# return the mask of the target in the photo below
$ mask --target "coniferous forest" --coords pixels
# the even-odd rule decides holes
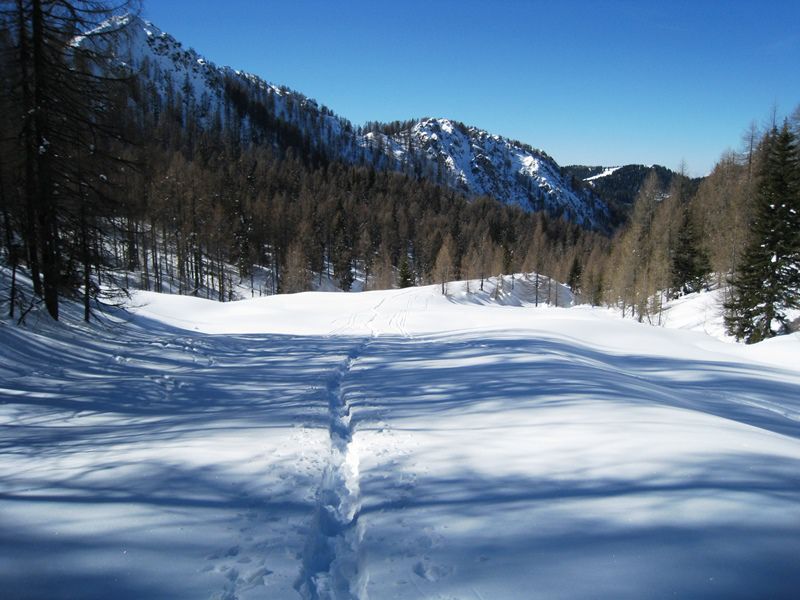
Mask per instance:
[[[1,5],[0,58],[2,65],[0,188],[3,257],[11,275],[2,281],[2,301],[9,315],[18,318],[40,305],[56,320],[64,297],[81,300],[87,321],[100,306],[131,289],[145,289],[231,300],[239,296],[297,292],[320,287],[325,280],[348,292],[359,278],[365,290],[527,272],[568,283],[581,302],[614,306],[623,314],[656,324],[667,299],[712,286],[727,286],[726,320],[730,333],[751,343],[797,327],[785,315],[798,305],[800,285],[800,110],[785,119],[776,116],[765,128],[751,127],[740,150],[725,153],[711,173],[699,180],[653,168],[620,172],[637,182],[627,198],[610,178],[591,190],[579,168],[566,169],[575,187],[604,198],[612,208],[604,228],[590,228],[570,222],[569,215],[506,205],[491,197],[472,197],[448,184],[435,166],[396,164],[365,151],[343,150],[342,135],[356,128],[340,118],[340,141],[324,123],[333,114],[323,107],[311,118],[300,109],[308,102],[284,89],[288,109],[275,108],[275,97],[226,74],[219,80],[221,103],[195,97],[191,81],[169,81],[165,95],[154,88],[157,66],[130,69],[116,56],[130,20],[118,18],[120,8],[95,1],[4,0]],[[394,135],[409,128],[410,123],[370,124],[357,130]],[[32,281],[32,294],[16,284],[23,269]],[[554,302],[547,287],[541,302]]]

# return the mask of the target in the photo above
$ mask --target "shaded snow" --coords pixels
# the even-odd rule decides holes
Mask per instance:
[[[99,326],[37,324],[32,330],[0,324],[0,420],[4,429],[0,458],[0,587],[11,598],[495,598],[531,598],[790,597],[800,584],[796,561],[800,545],[800,339],[797,335],[749,347],[724,343],[700,332],[650,327],[618,318],[601,309],[532,307],[524,283],[499,293],[467,293],[463,283],[450,284],[445,298],[437,286],[355,294],[304,293],[223,304],[192,298],[138,292],[129,315],[118,312]],[[66,320],[76,319],[78,308],[66,306]]]

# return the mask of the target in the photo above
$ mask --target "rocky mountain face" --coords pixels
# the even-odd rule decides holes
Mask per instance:
[[[489,196],[527,211],[543,210],[591,228],[603,228],[608,222],[608,207],[588,187],[572,187],[569,179],[561,174],[559,166],[544,152],[522,143],[491,134],[483,130],[446,119],[426,118],[406,124],[402,129],[387,134],[379,131],[365,133],[361,142],[388,155],[406,169],[431,176],[469,196]]]

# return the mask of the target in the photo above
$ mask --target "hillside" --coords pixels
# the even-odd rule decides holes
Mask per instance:
[[[609,208],[591,189],[572,186],[570,180],[561,175],[559,166],[544,151],[446,119],[424,119],[409,122],[401,131],[389,125],[373,124],[367,128],[356,127],[324,106],[296,91],[269,83],[258,76],[215,64],[150,23],[130,16],[125,41],[117,51],[120,57],[139,77],[138,103],[148,106],[162,104],[162,110],[177,110],[183,123],[206,129],[235,126],[242,139],[283,149],[292,147],[307,155],[400,171],[447,185],[471,197],[487,196],[527,211],[544,211],[590,228],[605,230],[609,227]]]
[[[674,181],[680,174],[660,165],[644,165],[632,164],[613,167],[571,165],[562,167],[560,171],[565,178],[570,178],[574,187],[589,187],[610,208],[611,222],[616,223],[624,222],[630,213],[637,195],[647,177],[652,173],[656,176],[660,189],[669,190]],[[686,192],[691,195],[695,194],[703,178],[686,179],[687,187]]]
[[[403,165],[410,165],[414,173],[425,173],[426,169],[452,187],[472,196],[481,195],[492,197],[527,211],[541,210],[591,228],[602,229],[608,226],[609,214],[607,206],[591,191],[583,187],[573,187],[568,179],[563,177],[556,162],[542,151],[521,143],[491,134],[483,130],[446,119],[427,119],[406,123],[400,130],[387,134],[378,131],[367,133],[364,139],[369,146],[382,148]]]

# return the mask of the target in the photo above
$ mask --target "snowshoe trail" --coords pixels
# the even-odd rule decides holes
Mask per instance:
[[[359,522],[360,507],[359,457],[352,444],[351,408],[343,388],[343,382],[367,345],[366,341],[348,353],[347,357],[334,371],[327,384],[329,406],[331,453],[318,494],[317,506],[304,552],[302,570],[295,587],[302,597],[308,600],[365,600],[367,577],[362,568],[359,547],[364,534]]]

